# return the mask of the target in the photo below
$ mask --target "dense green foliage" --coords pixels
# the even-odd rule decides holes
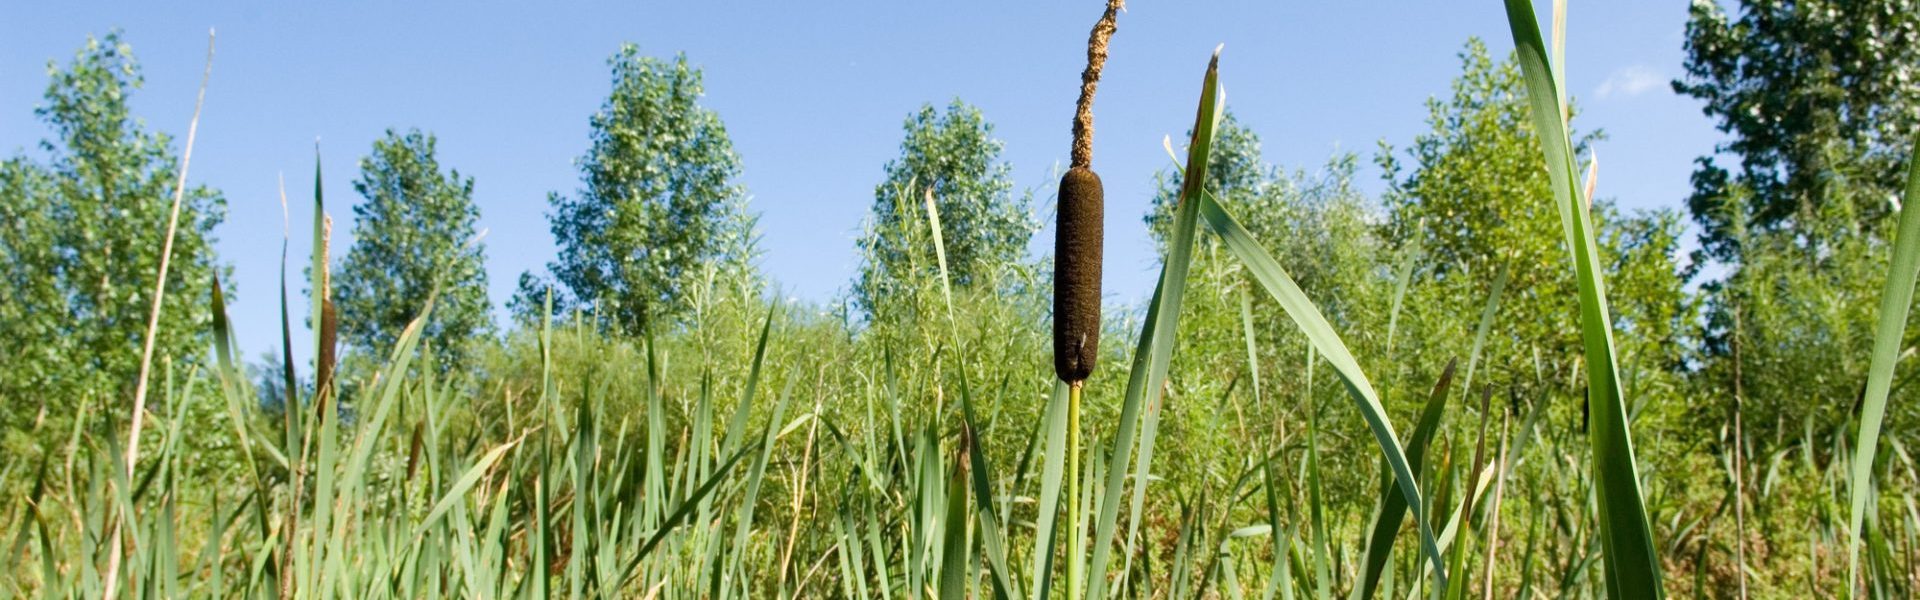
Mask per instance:
[[[27,456],[40,441],[19,436],[28,429],[64,430],[81,404],[122,406],[132,396],[175,182],[180,168],[172,137],[149,131],[128,109],[132,94],[142,83],[138,62],[116,33],[88,42],[65,67],[48,64],[50,81],[36,114],[52,133],[41,145],[45,161],[19,155],[0,162],[0,352],[0,442],[0,455]],[[155,341],[156,357],[183,366],[199,363],[204,355],[209,320],[204,307],[213,277],[227,270],[213,253],[214,229],[224,220],[225,200],[218,192],[197,185],[184,193],[167,286],[176,302],[161,313]]]
[[[1920,90],[1914,83],[1920,59],[1920,12],[1909,2],[1781,2],[1750,0],[1737,3],[1736,15],[1715,3],[1694,3],[1687,23],[1687,78],[1674,83],[1675,91],[1704,101],[1703,109],[1729,137],[1712,156],[1698,160],[1689,206],[1706,253],[1695,261],[1702,270],[1702,302],[1706,316],[1699,379],[1738,397],[1759,456],[1779,451],[1804,431],[1829,436],[1851,420],[1873,332],[1875,304],[1884,257],[1906,164],[1920,119]],[[1913,423],[1911,410],[1892,414],[1896,426]]]
[[[1455,80],[1451,96],[1428,101],[1430,131],[1414,138],[1403,164],[1388,148],[1378,157],[1390,181],[1385,198],[1387,216],[1380,235],[1401,253],[1418,253],[1419,275],[1432,283],[1411,288],[1405,305],[1410,307],[1408,336],[1467,337],[1493,280],[1505,273],[1506,287],[1485,352],[1486,373],[1521,397],[1579,394],[1580,388],[1571,378],[1580,371],[1580,331],[1570,322],[1531,316],[1575,314],[1579,310],[1573,272],[1562,263],[1561,225],[1546,171],[1532,163],[1540,153],[1517,63],[1492,61],[1482,43],[1473,40],[1461,54],[1462,75]],[[1675,398],[1671,375],[1683,369],[1684,333],[1693,322],[1674,259],[1681,230],[1678,217],[1669,213],[1622,215],[1607,202],[1596,199],[1592,210],[1607,263],[1608,294],[1617,327],[1634,333],[1619,340],[1640,389],[1637,394]],[[1447,356],[1465,356],[1462,347],[1426,344],[1408,348],[1413,363],[1427,365],[1428,378]],[[1574,150],[1590,161],[1591,135],[1577,138]],[[1603,189],[1607,174],[1602,164],[1596,187]],[[1426,329],[1425,324],[1444,324],[1453,331]]]
[[[1014,195],[1011,166],[1000,158],[1003,143],[992,136],[992,126],[979,109],[956,99],[942,112],[928,103],[905,120],[899,157],[885,164],[885,179],[875,187],[870,223],[859,242],[862,263],[853,288],[853,300],[872,316],[882,316],[885,297],[898,295],[914,281],[940,276],[940,256],[923,262],[911,256],[926,249],[919,238],[902,236],[907,229],[924,229],[921,219],[929,219],[929,197],[942,229],[946,277],[953,286],[962,288],[991,283],[1024,258],[1029,239],[1039,225],[1029,210],[1030,198]]]
[[[1893,57],[1914,40],[1899,6],[1748,2],[1738,25],[1700,4],[1689,22],[1689,92],[1725,121],[1744,171],[1697,177],[1693,210],[1708,251],[1683,267],[1679,212],[1622,210],[1608,199],[1600,131],[1581,134],[1529,10],[1512,11],[1517,53],[1504,60],[1470,39],[1451,89],[1428,101],[1427,131],[1375,154],[1386,192],[1371,198],[1355,180],[1362,156],[1338,153],[1313,170],[1268,163],[1258,134],[1224,109],[1210,65],[1196,121],[1143,216],[1164,260],[1152,300],[1107,313],[1103,369],[1084,385],[1080,453],[1068,447],[1067,395],[1049,361],[1049,298],[1027,250],[1037,224],[984,115],[962,102],[916,110],[873,198],[860,275],[845,298],[825,307],[771,298],[753,262],[752,218],[720,117],[699,105],[700,71],[621,49],[574,197],[550,196],[560,254],[545,277],[523,275],[512,326],[492,336],[470,178],[438,164],[431,134],[389,131],[362,162],[353,246],[332,269],[342,331],[362,367],[339,371],[340,398],[238,362],[233,330],[300,323],[229,323],[207,242],[221,210],[217,192],[192,189],[176,253],[144,455],[124,465],[126,397],[174,169],[166,137],[142,132],[125,110],[138,71],[114,38],[91,43],[48,89],[49,162],[13,157],[0,169],[0,434],[0,593],[17,596],[248,597],[1058,598],[1082,588],[1088,598],[1905,597],[1914,593],[1920,475],[1910,458],[1915,340],[1894,312],[1917,264],[1920,216],[1900,212],[1920,180],[1898,126],[1876,120],[1912,91],[1884,81],[1837,96],[1814,76],[1893,77],[1844,52],[1803,53],[1815,43],[1881,41]],[[1734,116],[1756,105],[1851,110],[1855,101],[1882,107],[1818,125]],[[1836,25],[1849,10],[1869,10],[1890,40]]]
[[[683,299],[713,267],[735,272],[748,269],[754,246],[752,217],[745,212],[746,191],[738,181],[741,165],[719,116],[697,103],[703,92],[701,73],[682,55],[669,62],[642,54],[629,43],[610,59],[613,91],[591,121],[591,149],[578,161],[583,187],[573,196],[549,194],[551,229],[561,251],[548,268],[563,293],[561,307],[577,307],[607,316],[606,323],[625,333],[636,333],[656,324],[671,324],[689,310]],[[521,315],[536,314],[547,286],[531,275],[522,277],[515,307]]]
[[[455,171],[442,172],[435,153],[436,137],[414,130],[402,133],[389,130],[383,138],[375,141],[372,153],[360,161],[361,175],[352,185],[364,200],[354,205],[353,242],[332,281],[346,343],[356,350],[377,355],[392,347],[401,331],[424,308],[429,297],[438,289],[437,302],[423,334],[442,343],[436,350],[443,369],[462,365],[475,346],[484,343],[492,325],[483,245],[475,238],[479,211],[472,198],[474,180]]]
[[[1729,137],[1717,150],[1738,162],[1732,169],[1707,156],[1698,161],[1688,205],[1702,229],[1702,244],[1715,259],[1734,260],[1743,252],[1736,239],[1741,225],[1762,231],[1803,226],[1818,229],[1816,214],[1830,203],[1848,203],[1860,227],[1875,227],[1889,210],[1884,199],[1898,193],[1905,174],[1904,163],[1920,119],[1920,5],[1908,0],[1740,0],[1736,19],[1719,2],[1693,1],[1686,27],[1686,79],[1674,82],[1675,91],[1702,101],[1704,110]]]

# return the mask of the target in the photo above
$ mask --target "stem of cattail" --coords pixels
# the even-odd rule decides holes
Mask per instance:
[[[1076,381],[1069,384],[1068,420],[1067,488],[1068,520],[1068,531],[1077,531],[1080,521],[1080,484],[1079,457],[1080,453],[1079,416],[1083,382]],[[1079,555],[1085,548],[1076,546],[1068,550],[1067,598],[1072,599],[1082,598],[1081,587],[1081,566],[1084,562]],[[1069,534],[1068,539],[1078,541],[1078,536]]]

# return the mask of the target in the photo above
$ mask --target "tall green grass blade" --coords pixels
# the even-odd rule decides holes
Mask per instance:
[[[1306,377],[1305,400],[1307,415],[1306,461],[1304,466],[1308,496],[1309,525],[1311,529],[1311,549],[1315,596],[1319,600],[1331,599],[1332,574],[1329,556],[1331,552],[1331,537],[1325,521],[1325,506],[1320,465],[1318,434],[1318,407],[1313,401],[1312,393],[1316,351],[1309,345],[1305,369]]]
[[[499,446],[488,452],[462,475],[437,501],[424,519],[416,525],[414,535],[410,536],[416,546],[423,540],[429,529],[438,524],[440,519],[457,503],[461,501],[467,494],[520,440],[515,440]]]
[[[1287,600],[1292,600],[1292,585],[1287,557],[1290,551],[1292,529],[1282,527],[1278,501],[1279,494],[1272,466],[1273,460],[1267,460],[1262,465],[1266,506],[1270,525],[1274,528],[1273,561],[1268,584],[1263,595],[1263,600],[1274,600],[1276,594],[1283,591]]]
[[[311,468],[316,482],[312,499],[314,511],[307,537],[311,545],[305,547],[307,553],[303,562],[300,556],[295,556],[295,562],[304,564],[303,576],[297,589],[318,595],[329,595],[333,591],[319,587],[332,580],[329,576],[333,571],[322,568],[328,556],[327,545],[337,504],[336,499],[339,428],[340,410],[322,410],[318,416],[320,421]],[[293,533],[297,541],[302,532],[296,529]],[[317,392],[319,398],[325,395]],[[316,402],[316,408],[322,403]]]
[[[387,362],[388,370],[376,382],[380,394],[370,417],[356,427],[357,434],[342,482],[348,489],[357,493],[365,472],[369,468],[374,448],[385,432],[385,425],[391,416],[400,397],[408,371],[416,354],[413,349],[417,345],[432,312],[434,300],[430,297],[420,316],[416,317],[401,333]]]
[[[326,377],[329,365],[325,365],[326,341],[321,333],[325,323],[325,308],[330,296],[328,277],[328,249],[330,228],[324,208],[322,181],[321,156],[316,142],[315,155],[314,203],[311,261],[309,268],[309,292],[310,314],[309,326],[315,334],[315,400],[317,405],[322,401],[319,396],[330,384]]]
[[[626,562],[614,580],[621,582],[630,581],[639,566],[666,537],[676,529],[697,507],[700,501],[726,480],[727,476],[738,463],[751,452],[759,449],[761,444],[756,442],[738,451],[715,470],[714,474],[689,494],[687,498],[681,502],[676,510],[668,516]]]
[[[976,506],[982,548],[988,560],[994,596],[997,600],[1006,600],[1020,595],[1011,580],[1012,574],[1008,567],[1006,542],[1001,535],[1001,525],[994,509],[991,486],[992,468],[977,438],[978,429],[970,391],[963,374],[961,380],[964,424],[963,437],[966,455],[963,465],[970,464],[972,492]]]
[[[233,345],[231,326],[226,313],[225,301],[219,276],[216,272],[212,277],[210,295],[211,315],[216,364],[223,374],[237,373],[232,349]]]
[[[1578,180],[1573,149],[1567,132],[1560,86],[1540,33],[1531,0],[1506,0],[1506,11],[1527,88],[1532,124],[1540,142],[1558,207],[1578,289],[1590,411],[1589,438],[1595,494],[1600,514],[1598,523],[1606,571],[1605,582],[1610,598],[1664,598],[1659,559],[1644,506],[1624,393],[1620,386],[1612,325],[1594,225]]]
[[[942,226],[939,213],[931,187],[925,191],[925,206],[927,214],[940,275],[940,279],[949,323],[953,322],[953,300]]]
[[[867,521],[866,531],[868,547],[868,554],[873,557],[874,568],[876,575],[876,585],[879,589],[882,600],[891,600],[893,585],[880,535],[881,527],[879,520],[879,511],[866,511]]]
[[[781,419],[788,406],[797,377],[790,377],[769,419],[765,433],[761,438],[746,447],[760,449],[747,474],[745,494],[740,501],[736,522],[736,530],[730,551],[729,573],[740,573],[742,561],[746,552],[759,492],[778,434]],[[750,595],[747,581],[743,580],[739,583],[743,594]]]
[[[62,582],[66,581],[61,575],[56,560],[57,553],[54,547],[55,541],[45,518],[38,510],[33,510],[33,519],[38,533],[39,547],[39,554],[41,558],[41,574],[42,596],[46,598],[56,598],[64,596]]]
[[[1103,599],[1109,596],[1105,575],[1112,548],[1128,460],[1141,410],[1146,407],[1151,419],[1160,411],[1160,391],[1168,370],[1190,263],[1196,222],[1195,209],[1203,190],[1214,129],[1220,117],[1218,70],[1219,49],[1215,50],[1206,71],[1189,149],[1181,197],[1165,262],[1141,332],[1112,445],[1112,455],[1100,501],[1087,577],[1089,598]],[[1152,436],[1141,438],[1132,513],[1137,516],[1144,501],[1152,452]],[[1137,517],[1130,522],[1130,531],[1137,531]]]
[[[1450,569],[1456,574],[1446,591],[1446,600],[1463,600],[1470,573],[1466,567],[1467,558],[1474,548],[1472,524],[1477,499],[1480,494],[1479,490],[1484,487],[1485,476],[1494,470],[1486,466],[1486,435],[1489,424],[1492,420],[1489,410],[1492,390],[1490,386],[1483,389],[1480,416],[1480,424],[1476,438],[1474,457],[1468,467],[1468,483],[1480,482],[1478,486],[1464,496],[1461,504],[1457,537],[1452,546],[1452,561]]]
[[[1913,299],[1916,275],[1920,275],[1920,211],[1907,210],[1903,204],[1900,211],[1890,267],[1882,292],[1869,369],[1849,476],[1850,510],[1849,514],[1848,589],[1852,590],[1858,580],[1858,560],[1862,521],[1870,502],[1871,478],[1893,374]],[[1920,150],[1909,159],[1908,174],[1903,203],[1910,203],[1920,199]]]
[[[1392,546],[1406,514],[1407,504],[1405,496],[1399,492],[1399,482],[1383,467],[1381,491],[1372,530],[1363,554],[1360,584],[1352,588],[1351,597],[1363,600],[1373,598],[1392,550]],[[1408,463],[1417,474],[1424,468],[1426,454],[1442,419],[1451,381],[1456,371],[1457,360],[1450,360],[1435,383],[1407,446]],[[1425,517],[1416,514],[1416,520]]]
[[[1405,297],[1418,266],[1419,261],[1424,259],[1420,236],[1414,236],[1411,241],[1396,271],[1386,342],[1387,356],[1393,356],[1398,324]]]
[[[1482,312],[1470,351],[1468,367],[1462,388],[1470,393],[1487,337],[1495,320],[1504,291],[1509,278],[1509,264],[1503,261],[1493,282],[1491,291]]]
[[[1243,286],[1239,292],[1242,323],[1243,337],[1245,342],[1247,358],[1247,367],[1253,389],[1252,399],[1256,404],[1263,398],[1262,385],[1251,304],[1251,296]]]
[[[1411,466],[1377,394],[1349,350],[1318,309],[1286,272],[1243,226],[1233,219],[1209,194],[1204,194],[1196,203],[1212,229],[1255,278],[1284,309],[1317,351],[1333,366],[1369,427],[1407,502],[1417,516],[1427,513]],[[1424,549],[1435,571],[1437,582],[1443,587],[1447,577],[1438,546],[1430,527],[1424,519],[1416,519]]]
[[[969,497],[967,480],[970,467],[967,456],[967,448],[955,448],[957,456],[946,484],[945,515],[939,526],[938,535],[942,538],[939,574],[939,597],[943,600],[963,600],[968,597],[968,586],[971,570],[971,557],[968,530]],[[963,434],[959,442],[962,446],[971,446],[973,441]],[[936,444],[928,449],[938,449]]]
[[[1043,429],[1046,433],[1041,478],[1041,490],[1037,502],[1036,527],[1031,559],[1031,597],[1035,600],[1046,600],[1052,588],[1052,570],[1056,549],[1062,485],[1066,469],[1067,406],[1068,384],[1057,381],[1047,410]]]
[[[295,447],[298,414],[297,405],[298,384],[294,364],[287,280],[287,259],[290,240],[284,227],[280,269],[279,294],[280,319],[282,338],[281,358],[283,382],[282,406],[284,431],[283,454],[290,456],[297,454]],[[286,201],[284,184],[282,180],[280,194],[284,216]]]
[[[742,398],[728,424],[723,444],[722,453],[728,453],[745,442],[744,437],[751,407],[761,375],[772,325],[778,313],[777,307],[770,308],[759,334],[745,384],[742,391]]]

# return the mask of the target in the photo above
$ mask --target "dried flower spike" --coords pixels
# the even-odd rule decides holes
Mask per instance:
[[[1059,182],[1058,195],[1054,280],[1054,321],[1053,340],[1056,374],[1063,381],[1074,384],[1088,379],[1097,362],[1101,321],[1101,290],[1103,239],[1104,198],[1101,180],[1091,167],[1093,131],[1091,105],[1106,57],[1108,40],[1115,30],[1115,18],[1124,3],[1120,0],[1110,0],[1104,13],[1091,32],[1088,47],[1088,63],[1082,74],[1082,83],[1074,120],[1071,166]]]

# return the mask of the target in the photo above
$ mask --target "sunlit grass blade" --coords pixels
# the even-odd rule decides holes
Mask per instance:
[[[626,562],[616,577],[616,581],[625,582],[631,579],[639,566],[666,537],[671,533],[688,517],[704,498],[723,482],[743,458],[754,451],[760,449],[761,444],[757,442],[741,449],[720,465],[710,477],[684,499],[675,511],[668,516]]]
[[[977,510],[978,533],[981,539],[981,548],[987,557],[995,599],[1002,600],[1018,596],[1007,562],[1007,545],[1001,534],[1001,524],[994,510],[991,484],[992,468],[977,438],[979,430],[974,412],[970,389],[962,376],[962,404],[964,423],[965,457],[961,464],[970,466],[971,475],[969,481]]]
[[[1849,484],[1850,508],[1848,526],[1848,590],[1852,590],[1858,580],[1858,560],[1862,522],[1872,498],[1870,494],[1874,459],[1878,452],[1881,429],[1884,422],[1891,383],[1913,299],[1916,276],[1920,274],[1920,211],[1906,210],[1904,204],[1920,200],[1920,150],[1909,159],[1907,180],[1899,216],[1891,263],[1881,296],[1866,386],[1862,400],[1859,426],[1850,467]]]
[[[1112,548],[1129,456],[1142,408],[1149,411],[1148,420],[1154,419],[1161,407],[1161,388],[1169,367],[1192,254],[1198,200],[1203,190],[1214,129],[1220,117],[1218,73],[1219,48],[1215,49],[1205,74],[1191,140],[1181,196],[1165,261],[1138,341],[1119,420],[1113,438],[1111,459],[1098,505],[1100,512],[1094,525],[1093,546],[1087,572],[1087,595],[1098,600],[1109,597],[1105,573]],[[1153,444],[1152,427],[1140,441],[1131,514],[1130,532],[1136,531],[1147,485]],[[1129,550],[1135,534],[1129,533]]]
[[[1041,476],[1041,490],[1037,502],[1036,526],[1031,561],[1031,597],[1035,600],[1046,600],[1052,586],[1052,570],[1059,527],[1057,523],[1060,512],[1063,479],[1067,476],[1066,469],[1067,407],[1068,384],[1056,381],[1043,426],[1046,433]]]
[[[491,450],[477,461],[451,486],[433,506],[424,519],[417,524],[414,534],[411,538],[417,546],[425,536],[428,528],[432,527],[481,480],[520,440],[516,439]]]
[[[1530,0],[1506,0],[1506,11],[1528,93],[1531,121],[1540,142],[1559,212],[1579,294],[1590,422],[1588,430],[1596,500],[1599,506],[1598,524],[1606,570],[1604,579],[1611,598],[1663,598],[1661,568],[1644,505],[1624,393],[1620,386],[1611,318],[1592,216],[1576,175],[1574,150],[1566,129],[1565,106],[1557,79]]]
[[[953,299],[942,225],[932,188],[928,188],[925,192],[925,207],[928,217],[930,230],[940,275],[943,297],[949,322],[953,321]]]
[[[1279,303],[1316,350],[1333,366],[1370,429],[1380,450],[1390,467],[1405,499],[1417,516],[1427,513],[1411,466],[1377,394],[1347,347],[1319,310],[1271,255],[1207,193],[1195,202],[1212,229],[1260,285]],[[1447,576],[1436,540],[1425,519],[1416,519],[1425,552],[1434,569],[1438,585],[1444,587]]]
[[[1471,578],[1466,562],[1474,547],[1472,524],[1477,500],[1485,480],[1484,476],[1492,470],[1486,464],[1486,433],[1492,419],[1490,413],[1491,386],[1483,389],[1480,411],[1480,423],[1475,440],[1475,449],[1472,462],[1468,464],[1467,481],[1470,485],[1482,483],[1470,489],[1463,499],[1460,511],[1460,523],[1457,529],[1457,536],[1450,550],[1453,554],[1450,570],[1456,574],[1446,589],[1446,600],[1460,600],[1464,598],[1467,583]]]
[[[1382,485],[1372,530],[1364,550],[1361,579],[1352,590],[1352,597],[1364,600],[1373,597],[1392,550],[1392,546],[1406,514],[1407,504],[1405,495],[1399,492],[1399,481],[1391,475],[1390,470],[1382,468]],[[1449,361],[1436,381],[1407,445],[1407,454],[1410,467],[1417,473],[1423,469],[1428,448],[1441,422],[1450,385],[1457,367],[1457,361]],[[1424,517],[1416,514],[1416,519]]]

